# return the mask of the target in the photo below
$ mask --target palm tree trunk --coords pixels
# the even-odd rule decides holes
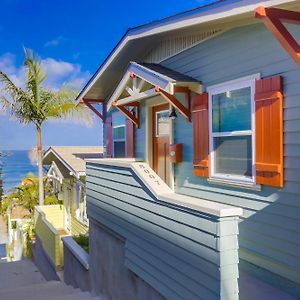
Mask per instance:
[[[37,126],[37,151],[38,165],[38,169],[39,187],[39,205],[44,205],[44,193],[43,176],[43,172],[42,153],[42,140],[41,127],[39,126]]]

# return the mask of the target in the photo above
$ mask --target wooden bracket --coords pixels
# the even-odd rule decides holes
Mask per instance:
[[[90,109],[103,121],[104,121],[105,115],[105,107],[104,100],[92,99],[88,99],[82,98],[79,102],[84,104]],[[102,112],[100,112],[91,104],[101,104],[102,102]]]
[[[155,88],[156,92],[160,93],[162,97],[174,107],[190,122],[191,122],[190,105],[190,93],[188,88],[186,87],[175,87],[174,91],[179,93],[181,92],[185,93],[186,97],[186,106],[185,106],[174,96],[166,92],[160,88],[158,87]]]
[[[300,12],[290,11],[276,8],[272,8],[258,7],[255,11],[255,17],[262,20],[269,31],[271,31],[275,38],[280,42],[283,47],[289,54],[300,67],[300,45],[288,30],[283,24],[283,22],[300,25]]]
[[[140,126],[140,104],[139,102],[135,102],[129,103],[125,105],[118,105],[116,101],[115,101],[111,104],[119,110],[130,120],[134,123],[137,128],[141,127]],[[133,107],[131,106],[136,107],[136,111],[134,112],[129,111],[127,107]]]

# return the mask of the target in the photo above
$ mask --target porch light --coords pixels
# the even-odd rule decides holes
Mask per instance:
[[[175,120],[177,117],[177,115],[174,107],[172,107],[171,112],[169,116],[169,117],[171,120]]]

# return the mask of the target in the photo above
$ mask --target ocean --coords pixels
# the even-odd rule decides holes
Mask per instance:
[[[3,183],[4,193],[7,193],[11,187],[19,185],[24,177],[29,173],[34,173],[32,174],[37,175],[37,164],[32,164],[29,158],[29,150],[13,150],[11,151],[2,151],[5,157],[0,158],[0,164],[2,161],[3,167]]]

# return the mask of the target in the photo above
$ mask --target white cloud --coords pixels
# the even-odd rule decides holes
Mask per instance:
[[[61,36],[60,36],[55,39],[50,40],[45,43],[44,46],[47,47],[55,47],[61,44],[64,40],[65,39]]]
[[[69,62],[48,57],[41,60],[42,66],[47,73],[47,77],[44,84],[51,89],[59,89],[63,84],[70,83],[79,90],[83,85],[87,81],[91,75],[88,71],[83,72],[80,64],[74,64]],[[23,87],[26,79],[26,71],[23,66],[17,67],[16,62],[15,55],[11,53],[7,53],[0,56],[0,70],[6,73],[14,82],[18,86]]]

